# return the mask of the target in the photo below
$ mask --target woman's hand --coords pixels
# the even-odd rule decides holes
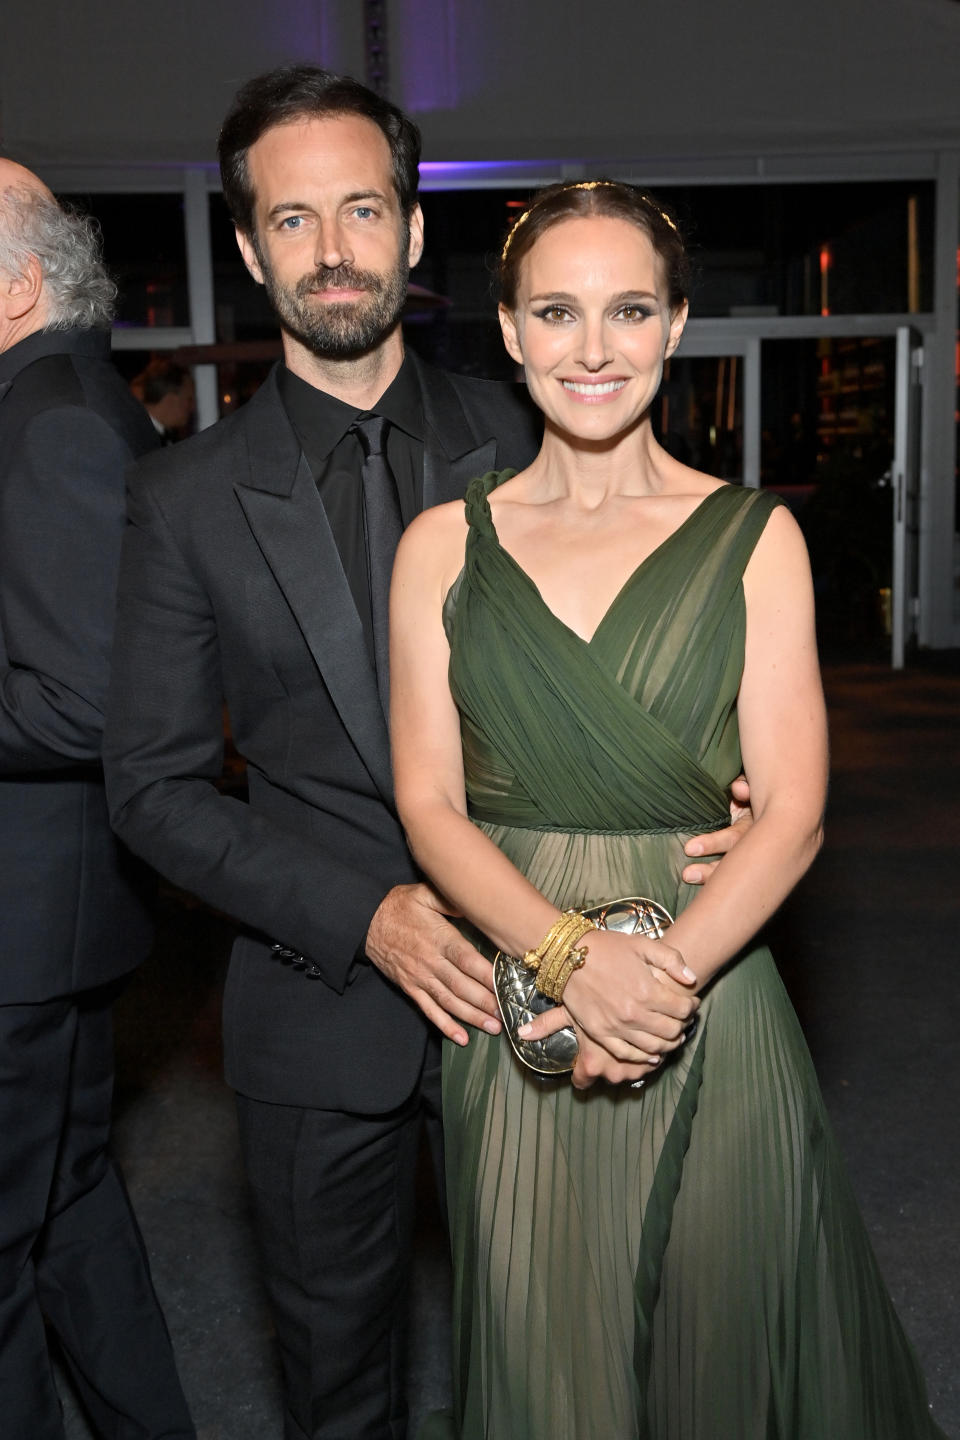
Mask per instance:
[[[571,1077],[573,1087],[584,1091],[600,1080],[613,1085],[630,1085],[637,1089],[642,1088],[642,1082],[657,1072],[662,1062],[660,1057],[643,1064],[626,1064],[613,1060],[609,1053],[578,1029],[578,1055]]]
[[[684,963],[682,955],[664,940],[652,940],[611,931],[598,931],[584,940],[588,953],[586,964],[572,974],[564,993],[564,1006],[537,1017],[519,1031],[522,1039],[539,1040],[570,1023],[606,1052],[609,1060],[619,1064],[646,1065],[681,1045],[684,1031],[700,1004],[693,990],[697,979]],[[613,1078],[604,1071],[603,1078]]]

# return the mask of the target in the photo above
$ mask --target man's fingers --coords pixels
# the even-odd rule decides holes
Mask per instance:
[[[458,967],[443,958],[430,972],[420,985],[443,1010],[463,1022],[492,1034],[498,1034],[501,1028],[496,997],[483,986],[464,974]]]
[[[705,883],[713,868],[713,864],[699,864],[685,867],[681,872],[681,879],[686,883],[692,885],[699,885]]]
[[[750,806],[750,788],[745,776],[740,775],[731,783],[731,801],[730,805],[731,817],[735,823],[751,813]]]
[[[410,991],[410,995],[427,1019],[448,1039],[460,1046],[466,1046],[468,1042],[468,1035],[461,1025],[449,1014],[425,991]]]
[[[466,1044],[464,1024],[494,1036],[500,1032],[501,1024],[499,1017],[491,1014],[457,993],[447,985],[436,975],[432,975],[421,984],[413,986],[407,992],[420,1007],[428,1018],[438,1025],[443,1033],[460,1044]],[[472,987],[475,993],[485,994],[476,987]],[[443,1024],[438,1020],[438,1016],[443,1016]]]
[[[450,927],[453,936],[443,945],[443,953],[452,965],[462,974],[485,989],[493,1000],[493,966],[472,946],[463,939],[454,927]]]

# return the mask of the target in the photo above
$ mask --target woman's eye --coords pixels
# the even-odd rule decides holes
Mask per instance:
[[[569,318],[569,311],[563,305],[552,305],[544,308],[536,313],[538,317],[553,323],[561,323]]]
[[[648,308],[635,304],[628,304],[621,307],[617,314],[623,319],[629,322],[641,321],[649,317],[651,312]]]

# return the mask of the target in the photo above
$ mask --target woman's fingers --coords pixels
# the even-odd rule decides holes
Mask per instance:
[[[564,1006],[556,1006],[543,1012],[526,1025],[519,1027],[518,1034],[522,1040],[540,1041],[571,1024],[571,1018]]]
[[[687,966],[681,953],[664,941],[660,941],[645,951],[644,959],[651,968],[661,971],[686,987],[696,983],[697,978],[694,972]]]

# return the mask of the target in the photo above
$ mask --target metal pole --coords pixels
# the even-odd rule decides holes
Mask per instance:
[[[389,89],[389,69],[386,0],[365,0],[364,11],[366,68],[366,80],[369,87],[379,96],[387,97]]]

